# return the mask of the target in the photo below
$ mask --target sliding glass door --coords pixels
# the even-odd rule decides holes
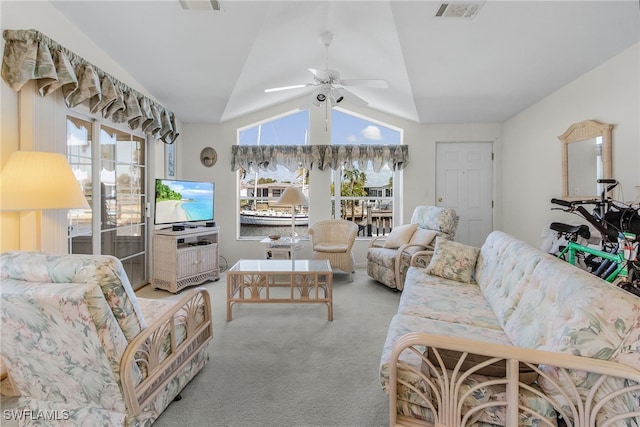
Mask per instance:
[[[69,210],[69,253],[113,255],[121,260],[134,289],[142,286],[147,282],[146,265],[146,235],[147,231],[146,214],[147,201],[146,196],[145,138],[122,129],[89,121],[78,117],[67,116],[67,148],[68,158],[91,206],[88,210]]]

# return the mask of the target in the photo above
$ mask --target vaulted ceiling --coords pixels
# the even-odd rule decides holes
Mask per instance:
[[[307,94],[311,88],[265,93],[263,89],[312,82],[308,68],[326,69],[327,51],[319,36],[329,29],[335,36],[328,50],[328,68],[337,70],[344,79],[373,78],[387,80],[389,89],[348,87],[354,94],[368,101],[369,107],[421,123],[502,122],[640,41],[640,14],[638,0],[612,1],[478,1],[477,15],[473,18],[435,17],[443,2],[429,1],[256,1],[222,0],[218,11],[197,0],[117,1],[51,1],[56,8],[126,70],[157,100],[175,113],[182,122],[219,123]]]

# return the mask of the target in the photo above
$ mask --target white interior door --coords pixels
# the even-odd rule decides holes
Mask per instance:
[[[436,161],[436,200],[438,206],[454,208],[459,216],[459,222],[455,237],[456,241],[473,246],[480,247],[488,234],[492,231],[492,206],[493,202],[492,187],[492,142],[439,142],[436,146],[437,163]]]

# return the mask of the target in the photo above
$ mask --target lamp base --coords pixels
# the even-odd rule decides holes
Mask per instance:
[[[25,251],[35,251],[40,252],[43,250],[42,245],[42,211],[38,210],[34,210],[32,211],[24,211],[20,212],[20,236],[19,238],[20,250]]]
[[[295,207],[292,207],[291,220],[291,240],[293,243],[293,241],[295,237]]]

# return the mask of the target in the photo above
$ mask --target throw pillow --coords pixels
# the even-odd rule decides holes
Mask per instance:
[[[506,378],[506,360],[501,360],[493,364],[484,367],[474,372],[474,374],[480,374],[488,377],[501,378]],[[463,353],[454,350],[438,349],[440,355],[445,368],[452,371],[456,366],[462,354]],[[525,384],[530,385],[537,381],[538,373],[524,363],[519,363],[519,381]],[[469,353],[462,363],[460,369],[464,372],[477,365],[490,359],[490,357]],[[427,349],[424,353],[429,361],[436,367],[440,366],[436,356],[434,352]],[[422,371],[426,373],[429,372],[426,364],[423,360],[422,367]]]
[[[417,224],[407,224],[405,225],[397,226],[392,229],[390,234],[387,237],[383,245],[384,248],[396,249],[400,246],[409,242],[413,234],[416,230],[418,226]]]
[[[477,259],[480,249],[469,246],[438,236],[436,240],[433,257],[424,271],[428,274],[435,275],[444,278],[466,283],[471,283]]]
[[[433,230],[424,229],[418,228],[413,234],[408,244],[415,244],[421,246],[412,246],[406,249],[405,251],[411,254],[413,254],[418,251],[425,250],[432,242],[436,236],[437,232]]]

